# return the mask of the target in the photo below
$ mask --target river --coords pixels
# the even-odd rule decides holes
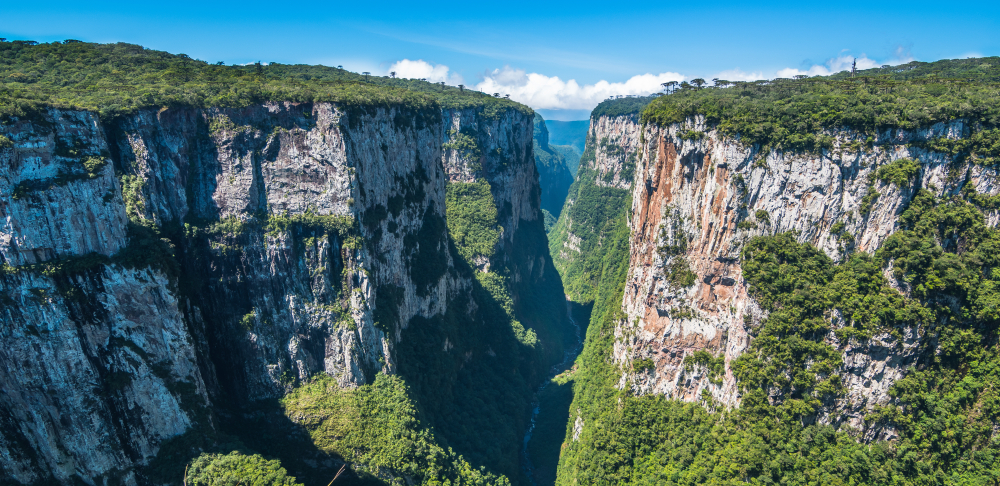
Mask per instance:
[[[539,400],[540,395],[556,376],[570,368],[582,349],[583,342],[580,328],[574,318],[569,296],[566,296],[566,310],[568,318],[573,326],[576,340],[572,347],[565,352],[563,360],[552,367],[547,377],[534,393],[531,405],[531,416],[529,425],[524,435],[522,445],[521,458],[522,469],[532,486],[536,486],[534,475],[535,469],[528,451],[528,446],[536,426],[536,420],[541,410],[542,406]]]

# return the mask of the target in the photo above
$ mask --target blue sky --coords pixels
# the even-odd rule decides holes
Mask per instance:
[[[597,102],[612,94],[642,94],[666,80],[696,77],[734,79],[767,78],[804,72],[815,74],[838,70],[855,56],[872,65],[962,57],[1000,55],[1000,2],[906,2],[838,1],[819,4],[800,2],[675,2],[511,1],[500,3],[431,1],[235,2],[101,2],[48,0],[44,2],[4,2],[0,7],[0,37],[46,41],[70,38],[99,42],[131,42],[212,62],[243,63],[255,61],[341,65],[348,69],[383,74],[393,70],[411,77],[422,77],[506,93],[554,118],[579,119]]]

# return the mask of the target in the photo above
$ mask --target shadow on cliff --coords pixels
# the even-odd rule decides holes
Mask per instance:
[[[449,301],[447,313],[429,318],[415,315],[402,332],[397,348],[399,374],[409,385],[425,423],[433,429],[443,447],[450,447],[473,465],[506,476],[515,484],[528,484],[520,459],[522,440],[529,421],[532,392],[546,377],[546,370],[560,361],[573,332],[567,316],[560,279],[548,256],[544,230],[540,221],[521,221],[523,229],[519,228],[511,261],[520,262],[542,259],[543,268],[513,269],[513,274],[522,276],[519,280],[511,276],[509,296],[495,274],[477,273],[459,254],[451,237],[447,241],[455,264],[451,277],[471,282],[471,293],[458,295]]]

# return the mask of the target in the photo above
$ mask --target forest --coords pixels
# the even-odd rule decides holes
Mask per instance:
[[[489,114],[503,108],[531,111],[526,107],[509,100],[471,90],[418,80],[353,73],[340,68],[312,65],[286,65],[275,63],[234,66],[207,63],[182,54],[177,55],[126,43],[99,44],[68,40],[41,44],[31,41],[0,41],[0,116],[23,116],[42,106],[86,109],[97,112],[105,119],[140,109],[181,106],[204,107],[240,107],[267,101],[317,102],[342,102],[358,106],[377,106],[389,103],[405,105],[415,110],[436,107],[454,108],[483,107]]]

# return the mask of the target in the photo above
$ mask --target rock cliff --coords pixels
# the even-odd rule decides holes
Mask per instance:
[[[700,117],[664,127],[640,124],[637,115],[594,118],[591,137],[595,142],[595,184],[630,189],[630,260],[622,305],[625,316],[616,328],[613,357],[622,370],[618,385],[640,394],[660,394],[688,401],[702,400],[706,391],[723,406],[738,406],[741,397],[729,365],[749,347],[751,328],[767,315],[750,294],[739,264],[742,246],[753,236],[795,232],[797,240],[815,245],[836,261],[853,252],[873,252],[900,227],[899,217],[920,188],[942,197],[958,193],[967,183],[980,194],[1000,194],[996,169],[954,162],[952,156],[920,149],[920,143],[937,137],[958,138],[963,132],[963,121],[941,123],[919,131],[886,130],[872,140],[849,130],[827,132],[835,141],[834,147],[819,154],[774,151],[762,153],[708,127]],[[919,329],[911,328],[897,338],[884,333],[865,343],[844,343],[842,377],[846,392],[834,407],[851,426],[862,426],[864,415],[889,400],[889,387],[917,362]],[[915,184],[903,187],[875,178],[879,167],[904,158],[921,161]],[[714,379],[706,367],[684,362],[700,350],[725,359],[724,375]],[[674,278],[673,273],[689,269],[694,274],[690,284]],[[996,226],[999,212],[987,212],[987,223]],[[636,368],[635,363],[651,360],[651,366]],[[827,341],[838,343],[832,331]]]
[[[413,108],[405,104],[372,105],[272,102],[237,108],[148,108],[102,121],[85,111],[46,109],[36,118],[13,117],[0,130],[14,145],[0,150],[0,256],[4,265],[0,281],[0,363],[0,462],[4,479],[25,484],[52,478],[59,482],[149,484],[145,469],[165,441],[192,429],[217,427],[217,402],[231,407],[278,398],[321,372],[333,377],[342,388],[372,383],[377,373],[399,373],[401,345],[408,355],[433,352],[405,341],[411,322],[457,315],[458,322],[474,322],[474,310],[497,304],[468,298],[480,275],[502,275],[509,293],[508,313],[522,332],[538,337],[539,343],[514,357],[524,381],[561,356],[562,336],[570,331],[564,315],[530,314],[538,299],[554,298],[562,310],[561,289],[545,249],[532,144],[531,115],[515,110]],[[489,184],[499,236],[468,271],[449,234],[447,186],[478,181]],[[456,366],[495,356],[504,339],[487,346],[444,331],[434,348],[456,356]],[[487,460],[478,462],[512,476],[517,468]],[[523,409],[503,411],[521,417]]]

